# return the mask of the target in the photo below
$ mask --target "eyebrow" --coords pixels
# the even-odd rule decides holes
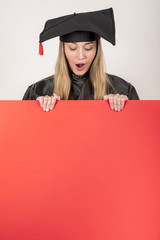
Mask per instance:
[[[93,43],[93,41],[89,42],[88,42],[84,45],[91,44]]]
[[[92,41],[88,42],[86,42],[85,45],[92,44],[94,42]],[[77,42],[71,42],[71,44],[76,44],[77,46]]]

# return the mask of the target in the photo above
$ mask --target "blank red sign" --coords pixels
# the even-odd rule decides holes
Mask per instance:
[[[0,240],[106,240],[160,240],[160,101],[127,101],[124,111],[118,112],[111,110],[107,101],[59,101],[53,111],[47,112],[42,111],[37,101],[0,101]]]

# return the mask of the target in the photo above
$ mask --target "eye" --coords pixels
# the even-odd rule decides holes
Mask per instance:
[[[72,51],[76,50],[76,48],[70,48],[71,52]]]
[[[86,51],[88,51],[92,50],[92,48],[85,48]]]

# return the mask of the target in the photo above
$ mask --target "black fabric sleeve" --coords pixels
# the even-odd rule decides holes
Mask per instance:
[[[29,86],[24,95],[22,100],[35,100],[38,98],[36,97],[42,96],[49,95],[47,96],[52,96],[53,94],[54,80],[53,76],[54,75],[50,76],[39,81]]]
[[[122,94],[127,96],[129,100],[139,100],[139,97],[134,86],[125,80],[115,75],[108,74],[109,80],[113,87],[112,90],[110,87],[109,92],[109,94],[116,94],[114,93]],[[113,90],[114,88],[114,92]]]
[[[136,90],[134,86],[131,84],[129,84],[128,91],[128,99],[131,100],[140,100]]]
[[[24,95],[22,99],[23,100],[36,100],[34,92],[34,84],[31,84],[33,85],[29,86]]]

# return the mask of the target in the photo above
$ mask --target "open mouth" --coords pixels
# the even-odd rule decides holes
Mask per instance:
[[[85,65],[86,64],[76,64],[77,71],[78,69],[80,71],[84,69]]]
[[[84,65],[85,64],[76,64],[77,67],[82,68]]]

